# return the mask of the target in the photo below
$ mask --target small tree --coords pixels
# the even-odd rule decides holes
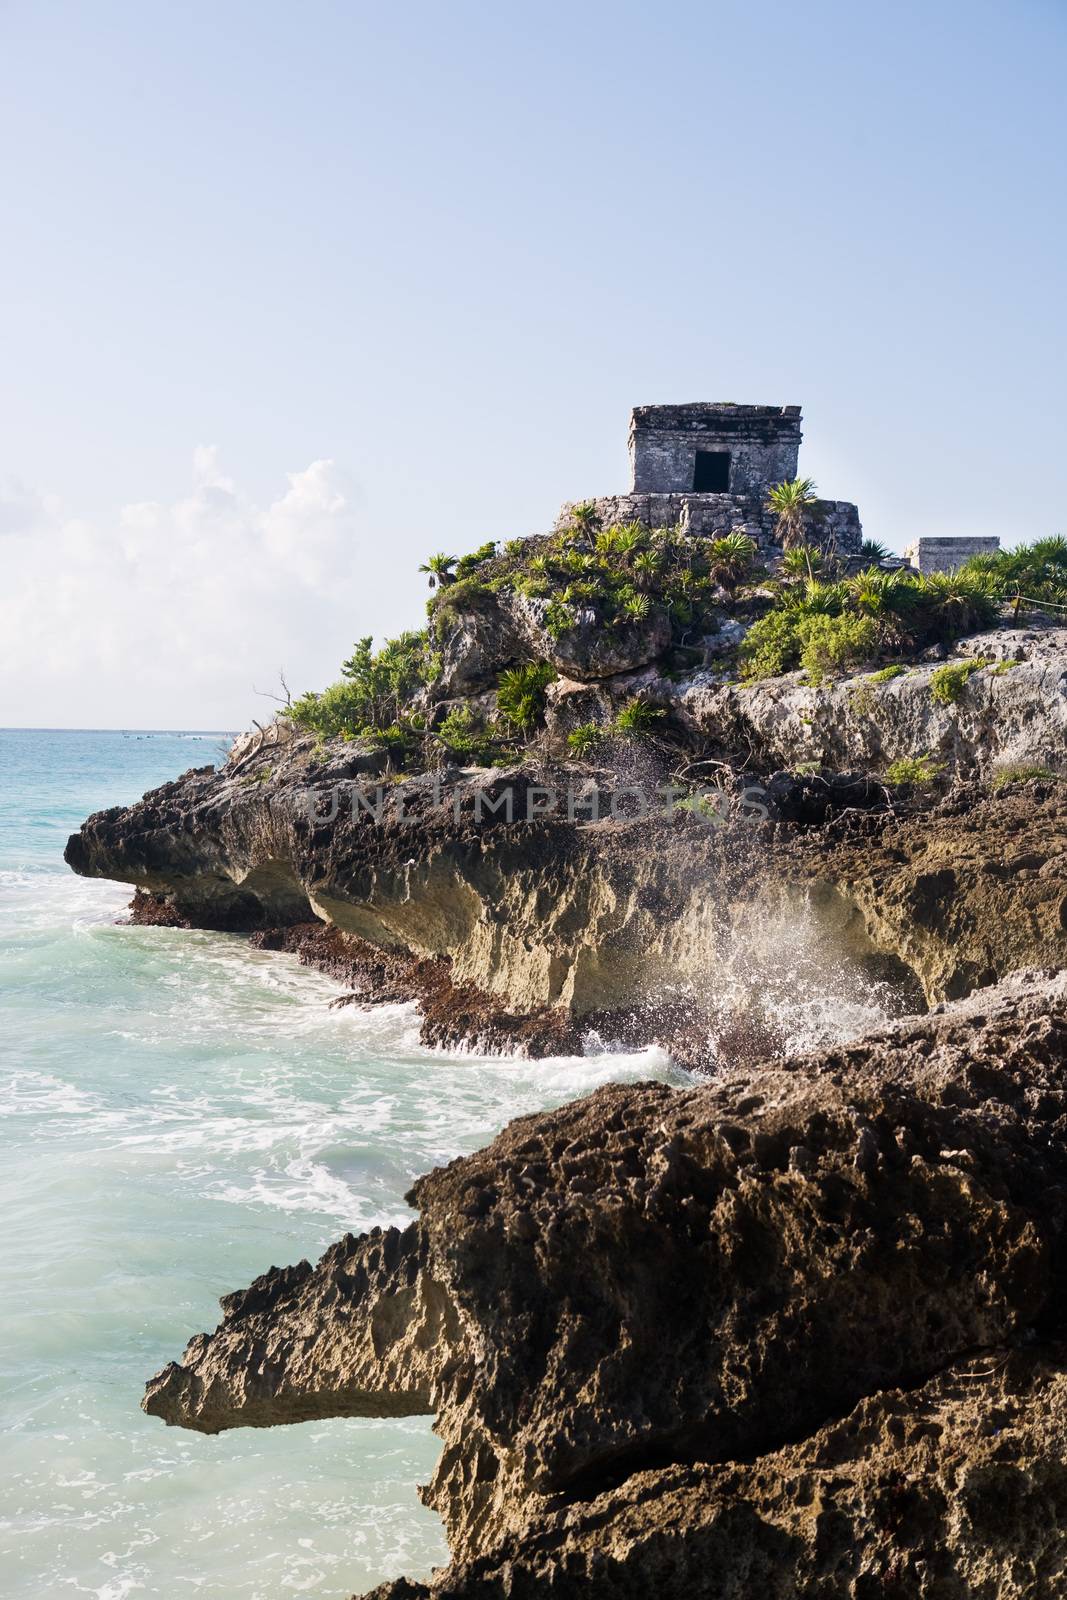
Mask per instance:
[[[780,483],[770,490],[766,504],[767,509],[775,516],[777,538],[785,551],[803,542],[805,515],[813,509],[817,502],[816,486],[811,478],[798,478]]]
[[[455,580],[456,575],[454,570],[457,562],[457,557],[440,553],[436,553],[418,567],[419,572],[429,575],[429,587],[433,588],[439,585],[443,588]]]

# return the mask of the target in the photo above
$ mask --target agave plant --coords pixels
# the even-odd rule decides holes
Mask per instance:
[[[774,515],[778,539],[785,551],[802,542],[805,516],[813,509],[817,502],[816,485],[811,478],[798,478],[780,483],[770,490],[766,504],[767,509]]]
[[[427,561],[421,564],[418,569],[420,573],[429,574],[429,585],[431,589],[439,585],[444,587],[455,581],[455,568],[458,557],[438,553],[429,557]]]
[[[712,541],[708,549],[711,578],[725,589],[732,591],[750,571],[757,549],[756,542],[741,530],[735,529],[728,534]]]

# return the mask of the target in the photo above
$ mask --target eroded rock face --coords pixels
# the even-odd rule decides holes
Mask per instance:
[[[551,628],[548,600],[526,597],[508,588],[476,594],[460,608],[438,611],[437,629],[442,655],[442,669],[434,688],[434,698],[445,699],[495,686],[502,671],[521,661],[546,661],[564,675],[584,681],[595,681],[639,668],[662,657],[671,643],[671,628],[666,609],[655,605],[644,619],[630,623],[616,622],[608,629],[596,605],[572,607],[573,625],[559,631]]]
[[[450,1567],[431,1584],[399,1582],[384,1585],[366,1600],[539,1600],[544,1595],[643,1600],[652,1595],[701,1600],[875,1600],[887,1595],[915,1600],[1060,1600],[1067,1587],[1067,1347],[1056,1345],[1023,1351],[1006,1347],[957,1364],[914,1390],[882,1390],[800,1443],[766,1453],[750,1463],[674,1467],[636,1473],[602,1495],[545,1513],[532,1539],[510,1538],[485,1556]]]
[[[636,765],[624,772],[538,767],[419,777],[382,787],[362,768],[376,753],[296,739],[279,751],[245,753],[219,771],[194,771],[134,804],[92,816],[68,844],[67,860],[79,873],[125,880],[142,892],[137,911],[143,919],[238,930],[271,930],[319,922],[339,937],[378,948],[381,961],[420,969],[406,994],[425,1003],[429,1040],[454,1043],[466,1037],[541,1054],[576,1048],[582,1027],[605,1025],[605,1037],[673,1043],[680,1009],[708,1035],[735,975],[757,991],[809,938],[815,983],[819,965],[893,971],[895,985],[920,989],[930,1003],[991,982],[1018,967],[1059,961],[1067,928],[1067,785],[1035,782],[993,797],[966,793],[922,814],[895,815],[884,789],[866,777],[768,777],[748,810],[735,794],[729,815],[700,819],[685,811],[630,820],[613,799],[637,781],[655,799],[662,773]],[[586,796],[569,817],[567,791]],[[380,997],[398,998],[393,971]],[[549,792],[557,796],[552,814],[539,814]]]
[[[342,1241],[317,1267],[272,1274],[228,1302],[225,1322],[152,1381],[146,1406],[169,1421],[207,1428],[432,1406],[445,1449],[425,1499],[442,1514],[457,1567],[432,1591],[443,1595],[642,1594],[760,1594],[876,1594],[860,1582],[899,1575],[907,1593],[935,1596],[943,1527],[967,1574],[1022,1583],[1020,1520],[1064,1525],[1063,1382],[1057,1363],[1009,1356],[1063,1326],[1067,1169],[1067,978],[1041,972],[865,1041],[678,1093],[658,1084],[607,1088],[568,1108],[515,1122],[485,1150],[420,1179],[411,1194],[420,1218],[405,1232]],[[1012,1433],[998,1452],[974,1409],[954,1412],[954,1394],[988,1367],[986,1396],[1004,1395],[997,1426]],[[1026,1555],[1046,1577],[1048,1534]]]
[[[762,761],[793,767],[813,762],[837,770],[858,768],[879,773],[899,759],[926,756],[960,777],[989,776],[999,767],[1028,766],[1067,772],[1067,628],[990,631],[958,642],[948,659],[952,664],[981,659],[989,664],[973,671],[954,702],[934,698],[933,677],[943,663],[915,664],[888,680],[870,672],[810,688],[798,673],[747,685],[726,682],[712,670],[695,673],[687,680],[650,689],[695,736],[712,739],[728,748],[753,748]]]

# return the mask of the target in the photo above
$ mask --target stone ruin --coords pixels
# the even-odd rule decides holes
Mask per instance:
[[[678,527],[691,534],[715,537],[737,530],[747,533],[770,554],[777,548],[774,516],[766,508],[767,493],[777,484],[797,477],[801,427],[801,407],[698,402],[689,404],[637,406],[632,410],[629,434],[631,484],[628,493],[597,498],[594,502],[604,525],[635,520],[652,527]],[[858,554],[863,539],[857,506],[848,502],[819,500],[808,518],[807,541],[846,556]],[[556,525],[566,527],[576,502],[566,503]]]
[[[922,574],[951,572],[977,554],[996,554],[1000,547],[999,536],[923,536],[906,546],[904,552],[904,562]]]

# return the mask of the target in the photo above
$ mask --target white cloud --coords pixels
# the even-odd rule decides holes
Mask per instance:
[[[143,502],[124,506],[106,526],[72,516],[54,498],[14,484],[0,490],[0,719],[5,725],[239,727],[271,708],[251,690],[276,688],[281,666],[296,691],[328,682],[356,636],[374,627],[377,571],[368,584],[360,547],[365,544],[351,485],[332,461],[322,459],[288,475],[288,486],[270,505],[256,505],[221,471],[215,447],[200,447],[193,456],[191,494],[174,504]]]

